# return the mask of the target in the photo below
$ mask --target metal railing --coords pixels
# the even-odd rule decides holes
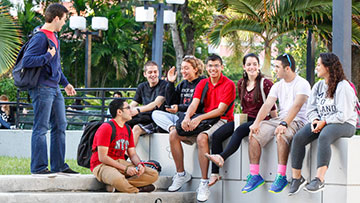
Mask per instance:
[[[82,129],[82,127],[92,120],[99,120],[104,121],[105,119],[110,117],[110,115],[107,115],[107,107],[108,108],[105,101],[115,99],[111,96],[111,92],[117,92],[119,91],[123,93],[124,99],[133,99],[131,92],[135,92],[137,88],[75,88],[77,95],[73,97],[64,96],[67,120],[68,124],[68,129]],[[15,125],[17,129],[29,129],[32,127],[34,114],[32,110],[32,105],[29,97],[27,93],[23,94],[24,91],[18,90],[17,95],[17,102],[1,102],[1,104],[8,104],[16,107]],[[81,104],[70,104],[69,100],[73,101],[78,100],[84,102]],[[22,112],[25,107],[29,112]],[[62,93],[65,89],[61,89]]]

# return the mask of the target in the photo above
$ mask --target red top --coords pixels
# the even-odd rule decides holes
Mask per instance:
[[[58,41],[54,33],[48,30],[44,29],[40,29],[41,32],[45,33],[48,38],[55,44],[56,48],[58,48]]]
[[[108,154],[108,156],[115,160],[120,159],[125,159],[124,155],[128,148],[135,147],[132,132],[130,137],[128,134],[128,131],[126,126],[125,125],[121,128],[112,118],[111,122],[115,123],[116,131],[116,136],[114,140],[110,143],[112,132],[112,128],[110,124],[106,123],[104,123],[100,126],[95,134],[92,147],[93,151],[95,150],[97,146],[102,146],[109,147]],[[98,152],[96,151],[92,154],[90,162],[90,169],[92,172],[94,168],[102,162],[99,161]]]
[[[242,112],[246,114],[250,117],[255,119],[260,109],[264,102],[262,98],[261,91],[259,95],[258,101],[254,101],[255,86],[253,89],[249,91],[246,88],[245,91],[244,97],[241,101]],[[263,86],[265,95],[267,97],[273,84],[271,81],[265,78]],[[238,91],[239,95],[240,98],[241,96],[241,84],[243,80],[244,79],[240,79],[237,84]],[[271,111],[276,109],[275,105],[274,105],[271,110]],[[269,120],[269,117],[265,118]]]
[[[235,86],[234,82],[229,79],[221,74],[219,81],[214,85],[211,82],[210,78],[207,78],[200,81],[196,87],[194,93],[193,98],[196,98],[201,99],[201,95],[206,83],[207,81],[208,83],[208,90],[206,95],[204,99],[204,112],[207,113],[217,108],[221,102],[224,103],[229,106],[235,99],[236,97],[236,93]],[[221,116],[221,119],[225,119],[229,122],[234,120],[233,111],[234,113],[234,105],[232,105],[232,106],[225,116]]]

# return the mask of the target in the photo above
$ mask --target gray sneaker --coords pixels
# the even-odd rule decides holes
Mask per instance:
[[[304,190],[305,190],[311,193],[316,193],[322,191],[324,188],[324,182],[320,182],[322,181],[318,178],[316,176],[310,183],[305,186]]]
[[[290,187],[288,195],[290,196],[294,195],[300,191],[306,184],[307,183],[305,179],[304,179],[302,175],[301,178],[298,179],[292,178],[290,185]]]

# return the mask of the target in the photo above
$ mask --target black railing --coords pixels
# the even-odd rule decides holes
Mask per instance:
[[[123,98],[128,99],[132,99],[135,92],[137,88],[75,88],[77,95],[73,97],[64,96],[65,101],[66,115],[68,123],[68,129],[82,129],[82,126],[86,125],[89,121],[94,120],[99,120],[103,121],[107,118],[110,117],[107,113],[107,100],[111,100],[114,99],[110,93],[119,91],[123,93]],[[3,102],[0,104],[8,104],[16,107],[15,126],[19,129],[31,129],[33,122],[33,116],[32,105],[29,97],[26,91],[18,90],[17,95],[17,102]],[[77,100],[83,102],[79,104],[70,101],[75,101]],[[24,107],[28,112],[23,112]],[[60,90],[64,93],[64,88]]]

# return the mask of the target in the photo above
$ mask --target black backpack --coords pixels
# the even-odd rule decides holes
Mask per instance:
[[[36,34],[41,33],[46,36],[48,43],[49,48],[52,48],[50,41],[46,35],[46,34],[40,31],[36,31],[35,33],[30,36],[29,40],[23,45],[18,54],[14,68],[12,72],[13,74],[14,82],[15,86],[19,88],[21,90],[28,90],[37,86],[41,70],[43,67],[24,68],[22,62],[23,57],[25,52],[26,52],[28,46],[31,38],[36,35]]]
[[[91,156],[93,151],[92,150],[93,141],[95,134],[97,130],[104,122],[100,121],[93,121],[89,123],[88,123],[85,128],[78,146],[77,157],[77,161],[78,165],[86,168],[90,168],[90,162]],[[115,124],[111,121],[107,122],[105,122],[110,124],[112,128],[112,133],[110,143],[115,139],[116,135],[116,129]],[[131,133],[131,129],[130,129],[129,125],[125,124],[126,128],[127,128],[129,137],[130,137]]]

